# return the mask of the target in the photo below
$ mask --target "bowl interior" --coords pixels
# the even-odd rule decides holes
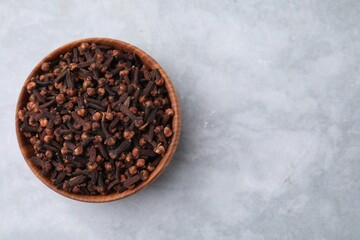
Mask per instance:
[[[53,51],[38,63],[29,75],[24,84],[19,95],[16,111],[16,133],[20,149],[27,163],[32,171],[43,183],[56,192],[66,197],[80,201],[91,202],[105,202],[117,200],[129,196],[142,189],[156,179],[169,163],[177,147],[179,140],[181,129],[181,114],[179,102],[173,85],[170,79],[160,65],[146,53],[140,49],[125,42],[113,39],[101,38],[89,38],[75,41],[67,44]],[[83,42],[94,43],[111,46],[116,49],[121,49],[126,51],[135,53],[143,62],[147,66],[153,69],[157,69],[165,80],[165,86],[168,92],[174,114],[172,122],[173,134],[171,142],[167,150],[162,159],[146,181],[142,182],[133,189],[118,193],[113,193],[106,195],[98,195],[92,196],[76,194],[57,189],[50,181],[50,180],[41,174],[41,170],[31,162],[30,158],[35,155],[33,148],[29,141],[25,138],[20,130],[20,121],[17,116],[17,112],[25,106],[29,96],[26,90],[26,84],[30,81],[31,77],[39,73],[41,69],[41,64],[46,61],[50,61],[62,54],[63,54],[82,43]]]

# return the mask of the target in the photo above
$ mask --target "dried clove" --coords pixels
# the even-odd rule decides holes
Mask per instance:
[[[59,189],[77,194],[96,195],[103,195],[132,189],[141,182],[147,180],[158,164],[172,140],[173,132],[171,121],[174,115],[163,78],[157,69],[151,69],[144,65],[137,55],[122,50],[99,44],[83,42],[76,47],[50,61],[43,63],[40,67],[40,72],[32,77],[25,87],[29,95],[28,100],[17,114],[20,121],[20,130],[32,145],[35,151],[31,161]]]

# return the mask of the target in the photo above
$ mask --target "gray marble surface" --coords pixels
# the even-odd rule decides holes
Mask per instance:
[[[239,1],[233,0],[211,1],[20,1],[0,0],[0,71],[2,84],[0,98],[0,153],[0,239],[238,239],[261,240],[284,239],[360,239],[360,234],[360,156],[360,69],[360,32],[359,21],[360,1],[318,1]],[[17,145],[14,128],[15,105],[20,88],[30,71],[43,56],[64,43],[81,38],[98,36],[117,38],[134,44],[151,54],[166,70],[174,82],[182,104],[183,126],[181,142],[172,162],[162,176],[148,188],[124,200],[103,204],[88,204],[67,199],[51,191],[34,176],[25,163]]]

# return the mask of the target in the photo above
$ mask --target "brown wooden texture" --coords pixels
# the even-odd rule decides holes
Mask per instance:
[[[151,57],[146,53],[140,49],[125,42],[119,40],[104,38],[89,38],[75,41],[62,46],[49,54],[36,65],[26,80],[19,96],[16,111],[16,132],[19,146],[26,162],[32,171],[43,183],[56,192],[66,197],[76,200],[87,202],[108,202],[124,198],[133,194],[139,191],[147,186],[157,178],[164,170],[170,162],[178,145],[181,131],[181,111],[179,102],[173,85],[169,77],[159,64]],[[131,190],[127,190],[121,193],[114,193],[106,195],[102,195],[90,196],[71,193],[58,189],[51,183],[49,179],[43,176],[40,169],[31,162],[30,159],[34,155],[34,151],[29,141],[25,138],[20,130],[20,121],[17,116],[17,112],[24,107],[29,96],[26,90],[26,85],[30,80],[30,78],[40,72],[41,64],[46,61],[47,62],[53,59],[77,46],[83,42],[94,42],[99,44],[111,46],[115,49],[122,49],[128,52],[132,52],[138,55],[145,65],[153,69],[158,69],[160,73],[165,80],[165,85],[168,92],[174,114],[172,124],[173,134],[171,142],[166,152],[154,171],[151,173],[149,178]]]

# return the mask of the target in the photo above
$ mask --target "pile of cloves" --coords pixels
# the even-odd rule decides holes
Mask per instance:
[[[136,54],[94,43],[83,42],[79,46],[51,61],[42,63],[40,72],[31,78],[25,87],[29,95],[28,100],[17,114],[21,124],[20,129],[34,149],[35,154],[30,160],[41,169],[41,173],[48,178],[57,188],[70,192],[87,195],[107,194],[132,189],[141,182],[147,180],[162,158],[171,142],[173,132],[171,123],[174,112],[171,105],[164,79],[157,69],[151,69],[144,65]]]

